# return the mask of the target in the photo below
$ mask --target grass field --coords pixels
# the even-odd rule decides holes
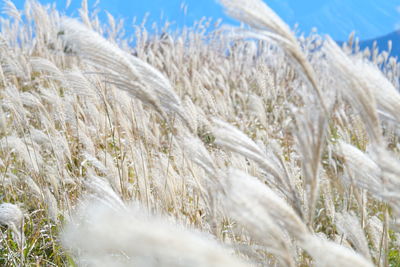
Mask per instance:
[[[342,48],[327,36],[312,35],[298,37],[262,0],[220,0],[227,13],[248,26],[233,28],[205,19],[193,27],[174,32],[168,30],[168,25],[159,25],[155,33],[149,33],[143,25],[136,25],[133,37],[123,35],[124,26],[110,15],[108,23],[102,24],[83,1],[79,19],[67,18],[50,6],[45,7],[34,1],[27,1],[24,10],[17,10],[11,2],[5,1],[6,18],[1,18],[0,49],[0,218],[1,228],[0,265],[9,266],[374,266],[400,266],[400,224],[400,162],[399,127],[400,123],[399,64],[387,51],[360,51],[353,36]]]

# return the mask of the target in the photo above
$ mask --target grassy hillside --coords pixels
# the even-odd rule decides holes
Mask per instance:
[[[7,266],[358,266],[398,266],[400,262],[399,248],[400,186],[399,141],[400,103],[398,62],[386,54],[353,53],[352,39],[341,49],[330,38],[316,35],[297,39],[286,24],[260,0],[221,0],[229,15],[250,26],[242,28],[218,27],[208,31],[211,21],[203,20],[194,27],[177,33],[169,32],[166,26],[159,26],[159,34],[153,35],[137,24],[133,44],[123,34],[121,24],[110,15],[108,24],[102,25],[94,14],[90,14],[84,0],[79,19],[66,18],[52,8],[28,1],[23,11],[16,10],[11,2],[6,2],[6,18],[1,19],[0,53],[0,189],[2,198],[0,206],[1,239],[0,264]]]

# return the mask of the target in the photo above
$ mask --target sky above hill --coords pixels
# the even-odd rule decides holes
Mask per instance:
[[[292,27],[297,23],[301,32],[308,33],[315,26],[320,33],[329,34],[336,40],[345,40],[354,29],[361,39],[370,39],[387,34],[400,27],[400,0],[263,0],[269,5]],[[176,26],[180,27],[184,25],[191,26],[195,21],[204,17],[223,18],[224,23],[235,23],[224,15],[223,10],[215,0],[100,0],[97,6],[101,10],[106,10],[118,18],[124,18],[128,28],[135,16],[140,22],[146,13],[150,13],[149,22],[156,22],[168,20],[176,22]],[[80,6],[81,0],[71,0],[71,5],[65,10],[67,0],[40,0],[41,3],[56,3],[58,9],[63,10],[70,15],[77,15],[77,10]],[[13,0],[17,7],[22,9],[24,0]],[[89,6],[93,6],[97,0],[88,0]]]

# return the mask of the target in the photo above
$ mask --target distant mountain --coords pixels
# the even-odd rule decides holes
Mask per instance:
[[[379,1],[375,0],[264,0],[267,4],[281,16],[285,22],[292,26],[298,23],[299,27],[299,32],[303,32],[307,35],[313,27],[317,28],[319,33],[324,34],[329,34],[333,39],[340,40],[346,39],[351,32],[355,31],[357,36],[364,40],[392,32],[395,28],[399,21],[399,15],[398,8],[400,5],[400,0],[383,0]]]
[[[391,55],[400,58],[400,30],[393,32],[384,36],[369,40],[361,41],[360,42],[360,47],[363,49],[368,47],[372,48],[375,41],[377,42],[377,47],[378,47],[380,51],[388,50],[388,41],[392,39],[392,50]]]

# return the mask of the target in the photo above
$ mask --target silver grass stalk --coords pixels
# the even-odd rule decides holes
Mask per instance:
[[[377,216],[373,216],[367,220],[366,227],[366,231],[368,235],[368,239],[370,240],[372,247],[372,256],[376,259],[378,259],[380,255],[379,254],[381,247],[381,241],[383,234],[383,222]]]
[[[34,128],[33,127],[30,131],[29,135],[26,138],[32,139],[33,143],[34,142],[45,149],[51,149],[51,137],[47,135],[42,131]]]
[[[31,68],[32,66],[32,71],[49,73],[51,78],[58,80],[63,81],[65,80],[64,76],[61,70],[52,62],[44,58],[33,58],[30,60]]]
[[[304,187],[308,205],[308,213],[307,220],[309,225],[312,225],[314,219],[316,203],[319,195],[319,189],[321,166],[321,161],[323,150],[325,146],[325,139],[327,120],[326,116],[319,111],[318,108],[313,108],[313,104],[310,102],[306,104],[311,107],[303,108],[304,112],[297,112],[296,118],[297,130],[295,133],[299,154],[302,160],[302,169],[305,182]]]
[[[285,48],[285,52],[289,54],[301,67],[303,71],[302,73],[306,76],[316,93],[320,101],[321,106],[326,114],[328,114],[328,110],[325,104],[315,72],[313,68],[307,59],[296,39],[295,35],[291,31],[288,25],[264,2],[260,0],[218,0],[225,8],[228,14],[229,15],[251,26],[256,29],[272,32],[272,35],[265,32],[266,34],[271,36],[273,39],[277,40],[280,45]]]
[[[279,194],[275,192],[264,183],[263,183],[256,178],[249,175],[241,171],[233,169],[229,169],[226,180],[224,185],[227,191],[226,195],[231,201],[235,201],[234,196],[239,197],[241,190],[243,193],[243,198],[248,198],[248,204],[253,203],[255,207],[259,206],[265,208],[267,213],[274,221],[279,222],[280,225],[293,236],[300,237],[308,231],[301,219],[287,202]]]
[[[272,153],[267,154],[261,150],[261,149],[258,145],[242,132],[238,129],[218,119],[214,119],[213,121],[215,125],[212,130],[216,139],[215,143],[230,151],[240,154],[254,161],[264,170],[271,175],[273,179],[268,179],[268,182],[272,184],[286,196],[291,202],[295,208],[297,213],[303,216],[303,210],[300,203],[299,196],[291,179],[288,172],[284,170],[283,164],[285,164],[282,160]]]
[[[360,110],[363,118],[367,127],[368,132],[373,142],[377,144],[382,144],[381,130],[377,110],[376,98],[374,94],[374,89],[372,89],[369,79],[364,76],[364,69],[359,65],[353,64],[353,62],[330,37],[326,37],[327,39],[323,47],[330,62],[330,65],[338,83],[337,85],[345,97],[350,100],[350,103]]]
[[[92,174],[84,183],[86,188],[89,192],[88,197],[99,203],[103,203],[103,205],[107,206],[115,210],[125,210],[125,205],[120,197],[113,189],[107,181],[103,179]]]
[[[355,147],[340,140],[335,147],[335,152],[340,156],[344,157],[346,166],[348,166],[349,170],[355,175],[354,179],[356,180],[352,181],[360,187],[368,190],[375,195],[380,195],[384,191],[383,188],[384,185],[381,182],[381,170],[379,166],[366,154]]]
[[[38,199],[42,199],[43,198],[43,194],[42,190],[38,185],[32,178],[28,176],[29,177],[24,177],[23,180],[24,184],[26,185],[29,192],[25,192],[34,196]]]
[[[179,98],[174,91],[168,79],[155,68],[143,61],[127,53],[105,39],[99,34],[87,28],[83,25],[76,21],[71,19],[64,19],[59,33],[67,47],[94,66],[103,70],[107,82],[113,84],[118,88],[127,92],[134,97],[152,106],[163,116],[167,114],[176,115],[183,120],[187,120]]]
[[[15,153],[24,163],[30,170],[39,174],[40,168],[43,164],[42,156],[29,145],[20,138],[16,136],[7,136],[0,139],[0,150],[5,151],[9,151]]]
[[[23,230],[24,222],[24,216],[21,210],[17,205],[9,203],[3,203],[1,204],[0,205],[0,224],[9,227],[13,234],[13,238],[18,245],[22,248],[24,247],[25,242],[25,238]]]
[[[105,175],[109,173],[109,171],[105,165],[99,160],[88,152],[85,152],[81,154],[84,159],[83,162],[80,164],[83,166],[87,163],[89,163],[99,172],[103,175]]]
[[[215,125],[213,132],[216,138],[215,143],[220,146],[233,152],[238,153],[250,159],[255,161],[262,168],[271,174],[277,179],[282,179],[283,175],[281,170],[277,164],[271,160],[267,159],[266,154],[246,135],[238,129],[223,121],[218,119],[214,119],[213,121]]]
[[[93,86],[78,67],[74,67],[74,68],[68,71],[63,73],[64,76],[68,87],[73,90],[75,94],[85,96],[94,100],[97,94],[98,95],[100,94],[99,93]]]
[[[7,124],[8,124],[6,118],[6,112],[2,109],[4,108],[0,107],[0,134],[5,135],[8,129]]]
[[[371,63],[364,60],[357,60],[355,64],[360,65],[361,71],[358,73],[363,75],[368,82],[366,83],[371,87],[371,91],[374,95],[377,103],[379,112],[384,115],[392,119],[395,119],[400,124],[400,118],[398,110],[400,110],[400,94],[391,82],[387,79],[379,68]]]
[[[13,18],[17,21],[20,22],[21,20],[21,12],[19,11],[18,10],[13,2],[9,0],[4,0],[3,3],[4,3],[3,6],[2,13],[4,13]]]
[[[381,171],[381,187],[384,188],[375,193],[380,197],[390,204],[396,217],[399,218],[400,216],[400,200],[399,196],[400,180],[400,173],[399,160],[396,155],[386,149],[382,147],[373,147],[372,156],[373,160],[377,163]]]
[[[369,251],[368,242],[365,235],[364,231],[362,228],[358,218],[353,214],[345,212],[335,214],[336,221],[336,225],[339,233],[343,234],[345,238],[349,240],[354,246],[359,253],[363,255],[366,259],[371,260],[371,256]]]
[[[48,214],[50,219],[54,222],[58,222],[58,217],[59,211],[57,201],[53,194],[51,192],[49,188],[46,188],[43,193],[44,197],[44,202],[46,203],[47,207]]]
[[[261,243],[266,246],[266,250],[279,258],[282,263],[291,266],[295,266],[295,255],[293,254],[294,246],[290,238],[302,238],[302,236],[308,234],[308,229],[295,212],[282,198],[265,184],[261,182],[256,178],[237,170],[231,168],[228,172],[224,181],[224,206],[227,214],[239,222],[250,234],[256,241]]]
[[[187,136],[182,139],[183,146],[186,151],[190,157],[190,159],[198,165],[205,170],[210,177],[215,178],[217,177],[217,170],[215,165],[211,156],[204,146],[204,144],[197,138],[191,136]]]

